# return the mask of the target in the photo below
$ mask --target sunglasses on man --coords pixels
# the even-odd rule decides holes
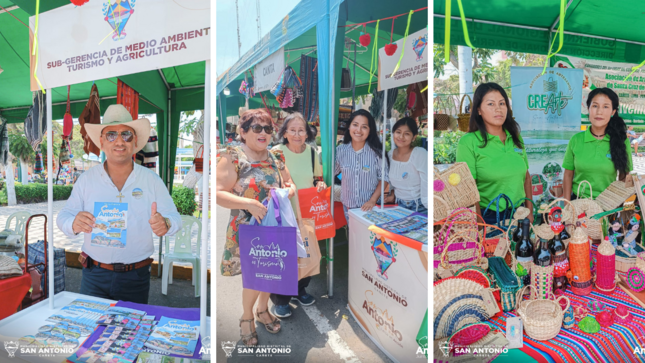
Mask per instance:
[[[127,130],[125,131],[120,132],[114,131],[109,131],[105,133],[105,137],[109,142],[113,142],[117,140],[119,133],[120,135],[124,142],[130,142],[133,140],[134,134],[132,131]]]

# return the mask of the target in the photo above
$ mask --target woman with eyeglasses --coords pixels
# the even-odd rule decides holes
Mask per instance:
[[[348,209],[360,208],[364,211],[370,211],[379,201],[381,194],[381,183],[386,182],[385,189],[387,189],[388,178],[389,160],[386,155],[385,170],[382,170],[382,154],[383,146],[378,136],[375,120],[369,111],[359,109],[350,115],[349,128],[344,135],[342,144],[336,147],[335,176],[342,172],[341,183],[341,200],[344,209],[346,220],[349,221],[348,214]]]
[[[295,112],[286,117],[278,134],[278,139],[282,140],[281,144],[276,146],[271,150],[283,153],[285,160],[297,189],[304,189],[316,187],[319,192],[327,187],[322,178],[322,168],[316,151],[305,142],[315,137],[306,123],[302,114]],[[270,298],[274,305],[272,311],[277,316],[281,318],[289,317],[292,313],[289,304],[290,300],[297,300],[301,305],[308,306],[315,302],[315,298],[307,293],[305,289],[309,284],[311,277],[307,277],[298,281],[298,296],[290,296],[271,294]],[[296,215],[301,218],[298,196],[296,195],[291,200],[292,206]]]
[[[218,205],[232,210],[228,227],[225,249],[220,268],[223,276],[233,276],[241,274],[238,227],[243,224],[249,224],[252,216],[260,222],[265,216],[268,209],[261,203],[270,196],[270,190],[274,188],[290,188],[289,198],[296,196],[296,187],[287,168],[282,151],[278,150],[269,152],[267,147],[274,131],[271,116],[264,110],[247,110],[240,119],[240,140],[243,146],[229,146],[218,153],[216,171],[216,196]],[[254,346],[258,344],[258,338],[255,329],[255,320],[261,321],[269,333],[275,334],[281,330],[280,321],[268,311],[269,293],[243,288],[242,297],[243,313],[240,324],[242,342],[247,346]],[[252,308],[257,304],[255,316]]]

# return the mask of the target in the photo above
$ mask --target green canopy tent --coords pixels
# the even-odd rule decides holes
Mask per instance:
[[[642,1],[626,0],[610,6],[604,0],[568,0],[564,26],[564,44],[559,53],[583,58],[640,64],[645,58],[645,33],[642,32],[641,25],[645,20],[645,13],[636,10],[642,8]],[[550,42],[556,34],[560,13],[560,2],[552,0],[523,1],[519,0],[491,0],[484,3],[476,0],[462,0],[463,8],[471,43],[475,47],[539,54],[548,54]],[[434,44],[445,44],[445,1],[435,1],[433,6],[434,34]],[[450,45],[466,45],[458,6],[451,6]],[[558,43],[557,39],[553,51],[557,51]]]
[[[159,143],[159,168],[161,177],[171,192],[174,173],[174,164],[181,112],[204,109],[205,62],[199,62],[185,65],[117,77],[140,93],[139,114],[156,114]],[[35,15],[35,1],[7,0],[0,0],[0,5],[8,11],[0,10],[0,65],[4,70],[0,75],[0,114],[7,119],[9,123],[23,123],[32,102],[32,94],[30,90],[29,45],[29,29],[26,25],[30,16]],[[93,82],[71,85],[70,99],[72,116],[78,117],[85,106]],[[95,80],[101,99],[102,114],[110,104],[116,104],[117,78]],[[62,119],[66,109],[67,87],[59,87],[52,90],[52,119]],[[54,0],[41,3],[41,12],[69,4],[68,0]]]
[[[318,58],[318,96],[324,180],[332,186],[339,98],[364,95],[378,87],[378,63],[371,67],[372,57],[371,53],[375,40],[376,20],[404,14],[393,22],[390,18],[379,23],[378,48],[403,37],[407,24],[407,15],[410,10],[420,10],[412,15],[409,32],[410,34],[427,27],[427,2],[419,0],[406,0],[374,3],[368,0],[331,0],[324,2],[313,0],[302,0],[288,15],[285,20],[272,29],[269,35],[256,44],[230,68],[218,77],[217,86],[218,99],[217,103],[218,127],[223,136],[227,116],[238,115],[238,107],[244,106],[245,98],[238,91],[245,73],[271,54],[283,47],[288,55],[286,61],[298,75],[300,68],[299,59],[302,54]],[[327,244],[328,278],[328,294],[333,297],[333,239]],[[349,68],[356,86],[354,91],[340,92],[342,68]],[[359,39],[362,28],[361,23],[373,21],[367,25],[367,32],[371,37],[371,44],[366,48],[360,46]],[[249,100],[249,108],[264,108],[261,96],[257,95]],[[275,106],[275,97],[266,91],[266,97]],[[228,88],[230,95],[224,95],[224,88]],[[370,91],[370,73],[372,74]]]
[[[180,117],[181,111],[204,110],[204,146],[205,162],[202,181],[202,191],[204,199],[204,210],[208,210],[210,143],[210,103],[204,100],[210,100],[210,60],[172,67],[160,70],[153,70],[118,77],[140,94],[139,113],[156,113],[160,155],[159,160],[161,176],[171,192]],[[29,43],[29,29],[27,25],[30,16],[35,14],[35,0],[0,0],[0,65],[4,70],[0,75],[0,114],[13,123],[23,122],[32,103],[32,94],[30,90]],[[72,115],[78,117],[86,102],[93,82],[97,84],[101,98],[101,111],[104,112],[108,105],[116,103],[116,88],[117,78],[96,80],[72,85],[70,95]],[[46,98],[48,111],[47,122],[50,133],[52,119],[62,119],[65,111],[67,98],[67,87],[59,87],[48,90]],[[53,277],[53,206],[52,173],[48,174],[48,223],[50,246],[48,255],[49,265],[49,275]],[[202,337],[207,335],[206,315],[207,285],[202,283],[200,298],[200,324]],[[40,14],[70,4],[68,0],[40,1]],[[203,261],[207,261],[208,233],[203,233],[200,254]],[[49,281],[49,307],[54,309],[54,279],[52,277]],[[207,263],[201,265],[201,281],[207,281]],[[203,213],[202,225],[208,225],[208,213]],[[50,156],[53,148],[49,137],[47,146]],[[160,238],[159,260],[160,264],[163,243]],[[48,157],[48,163],[52,163],[52,158]]]

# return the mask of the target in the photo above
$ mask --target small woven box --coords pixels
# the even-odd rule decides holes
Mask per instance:
[[[502,306],[504,312],[512,311],[515,307],[517,291],[522,287],[522,282],[506,263],[503,257],[492,257],[488,260],[489,266],[489,272],[494,276],[496,284],[500,291]]]
[[[531,269],[531,283],[534,288],[531,292],[531,299],[551,299],[553,294],[553,282],[554,276],[553,274],[554,270],[554,266],[552,265],[544,267],[537,265],[533,265]]]

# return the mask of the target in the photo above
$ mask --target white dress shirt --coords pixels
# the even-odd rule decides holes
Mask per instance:
[[[393,150],[389,151],[389,156],[391,164],[389,171],[389,180],[395,190],[396,197],[406,201],[416,200],[420,198],[423,205],[428,208],[428,151],[421,147],[415,147],[412,152],[407,162],[401,162],[393,159]]]
[[[181,218],[167,189],[160,177],[151,170],[136,164],[132,172],[126,181],[120,193],[105,170],[103,164],[99,164],[80,175],[65,206],[58,214],[57,225],[62,232],[71,238],[75,235],[72,225],[77,214],[82,211],[94,213],[95,202],[104,203],[128,203],[126,244],[124,247],[97,245],[91,243],[91,233],[85,233],[82,251],[98,262],[107,264],[118,263],[131,264],[147,259],[154,253],[153,232],[150,223],[152,202],[157,202],[157,212],[171,221],[171,227],[166,236],[172,236],[182,228]],[[123,196],[120,201],[119,195]]]

